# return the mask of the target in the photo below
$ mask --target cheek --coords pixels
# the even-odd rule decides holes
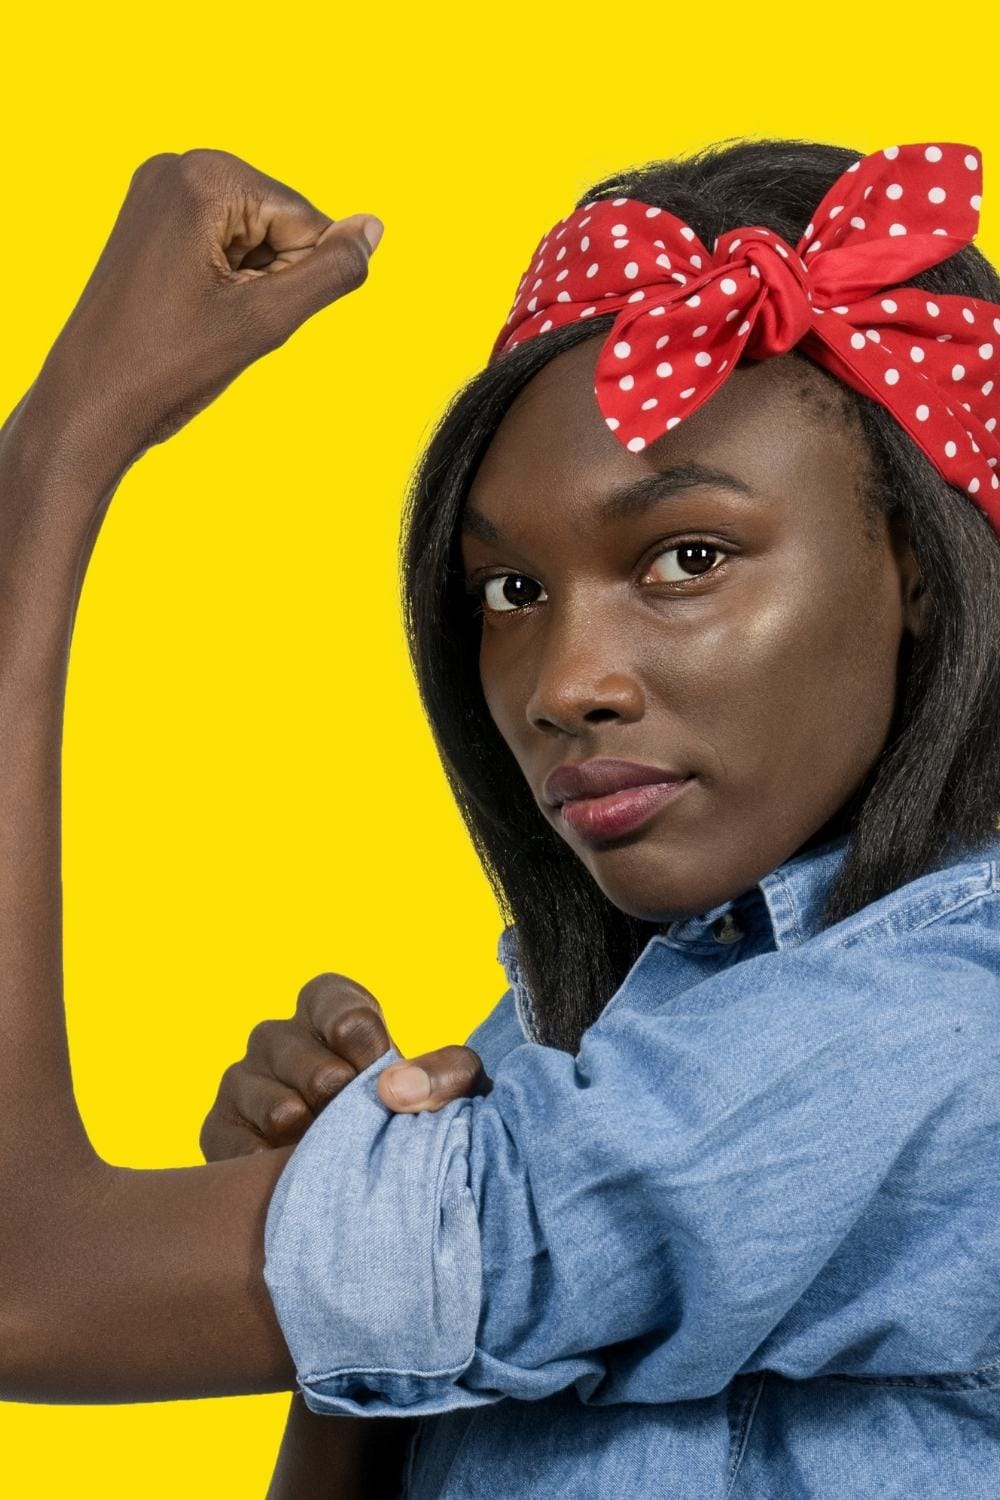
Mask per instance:
[[[897,659],[902,625],[896,596],[887,574],[873,570],[870,563],[853,572],[796,582],[778,594],[758,600],[742,621],[710,633],[691,657],[692,666],[700,657],[700,691],[690,698],[691,719],[727,782],[753,788],[757,795],[803,788],[806,772],[818,797],[835,791],[846,796],[863,777],[885,742],[895,704]]]
[[[484,697],[491,716],[498,730],[507,743],[513,747],[514,724],[524,721],[524,686],[517,671],[516,664],[502,649],[503,643],[498,641],[484,625],[479,652],[479,674]]]
[[[626,624],[613,612],[598,631],[607,657],[641,684],[647,722],[634,739],[645,755],[678,754],[721,792],[734,792],[759,814],[804,800],[820,810],[855,790],[884,744],[895,704],[897,660],[902,624],[894,575],[881,558],[858,554],[844,541],[841,551],[852,556],[849,567],[809,554],[802,565],[779,566],[774,558],[723,604],[719,596],[655,624],[640,610]],[[533,650],[484,627],[479,654],[481,684],[491,717],[523,770],[527,766],[536,734],[525,713],[535,687]]]

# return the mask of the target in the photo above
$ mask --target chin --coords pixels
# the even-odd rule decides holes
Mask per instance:
[[[697,876],[689,880],[680,879],[676,874],[668,882],[663,879],[665,862],[670,858],[669,854],[655,862],[650,879],[630,871],[627,878],[623,870],[615,871],[607,867],[601,869],[601,860],[625,853],[609,849],[591,851],[586,864],[595,882],[613,905],[628,916],[653,925],[664,926],[673,921],[698,915],[726,898],[717,896],[698,880]]]
[[[664,928],[675,921],[699,915],[713,903],[692,905],[678,902],[670,904],[662,903],[650,905],[647,897],[646,901],[619,898],[606,891],[613,905],[625,914],[640,921],[660,928]]]

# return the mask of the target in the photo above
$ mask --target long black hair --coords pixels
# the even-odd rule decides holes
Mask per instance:
[[[478,662],[481,624],[463,586],[457,526],[477,465],[515,395],[551,358],[585,338],[606,337],[613,314],[539,334],[495,358],[452,399],[413,475],[403,513],[401,573],[404,619],[419,692],[451,787],[506,922],[515,922],[519,968],[533,998],[540,1039],[572,1051],[657,928],[617,909],[542,814],[514,757],[493,723],[482,692]],[[924,628],[918,638],[904,634],[894,717],[883,751],[832,831],[850,832],[845,857],[821,919],[826,927],[993,835],[1000,810],[1000,738],[996,733],[1000,685],[1000,537],[969,497],[946,482],[884,407],[823,373],[840,410],[859,425],[871,459],[863,509],[869,520],[883,514],[906,526],[928,597]],[[795,244],[832,183],[862,155],[838,146],[791,140],[720,141],[685,159],[658,161],[629,169],[592,186],[578,201],[625,195],[668,210],[685,220],[705,243],[742,224],[761,224]],[[1000,301],[1000,275],[971,245],[904,284],[928,290]]]

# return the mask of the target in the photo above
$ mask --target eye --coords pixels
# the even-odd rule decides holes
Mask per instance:
[[[718,546],[704,539],[696,539],[677,544],[660,552],[654,560],[654,565],[659,564],[660,560],[676,555],[676,561],[668,565],[661,565],[658,570],[665,575],[661,581],[672,583],[683,583],[717,570],[717,560],[726,558],[729,554]]]
[[[481,579],[466,586],[466,592],[471,598],[481,601],[482,612],[496,615],[523,612],[529,607],[546,599],[547,595],[539,583],[527,575],[509,572]],[[720,563],[731,553],[707,539],[698,538],[663,549],[654,557],[651,567],[663,576],[652,581],[673,584],[691,582],[717,569]],[[668,559],[676,554],[676,562],[661,564],[660,559]]]
[[[538,602],[546,597],[541,585],[526,575],[507,573],[482,580],[468,591],[483,601],[485,610],[495,613],[508,613],[519,610]]]

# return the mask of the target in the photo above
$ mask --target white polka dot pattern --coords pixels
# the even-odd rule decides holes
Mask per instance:
[[[855,162],[828,191],[795,247],[764,226],[745,226],[723,233],[709,251],[688,225],[664,209],[626,197],[590,200],[557,224],[540,241],[490,358],[554,328],[603,314],[618,314],[597,359],[595,394],[610,431],[629,452],[639,452],[701,408],[743,358],[758,360],[796,348],[841,380],[886,406],[945,478],[975,501],[1000,531],[1000,436],[997,432],[1000,304],[951,294],[928,294],[898,285],[970,244],[978,228],[982,181],[981,153],[965,144],[918,144],[887,148]]]

